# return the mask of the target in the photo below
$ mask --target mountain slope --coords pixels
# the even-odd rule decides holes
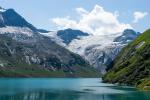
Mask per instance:
[[[134,85],[140,88],[141,89],[146,90],[150,90],[150,86],[149,88],[150,82],[150,29],[146,31],[141,35],[134,41],[127,46],[120,52],[118,56],[113,63],[113,67],[109,71],[104,77],[104,81],[106,82],[117,83],[123,84]]]
[[[17,77],[21,76],[28,77],[96,77],[99,75],[97,71],[92,68],[87,61],[86,61],[80,56],[76,54],[71,52],[63,47],[59,45],[54,42],[49,38],[40,34],[41,30],[37,29],[32,25],[29,23],[22,17],[13,10],[11,9],[6,9],[2,11],[0,11],[0,17],[1,15],[0,22],[0,52],[0,76],[3,77],[11,77],[15,76]]]
[[[40,76],[59,77],[85,77],[93,77],[96,75],[97,75],[95,70],[91,68],[87,62],[78,55],[72,53],[60,46],[49,40],[49,38],[43,37],[45,39],[41,40],[41,39],[35,43],[32,43],[32,46],[30,43],[26,43],[18,42],[3,34],[4,35],[0,35],[0,48],[0,66],[1,72],[0,76],[11,76],[11,77],[15,75],[18,76]],[[8,71],[10,73],[4,73]]]
[[[122,34],[118,35],[115,34],[111,35],[93,35],[86,33],[85,35],[85,33],[78,30],[66,29],[67,30],[63,30],[56,32],[51,32],[48,34],[46,35],[50,37],[60,45],[64,46],[65,47],[71,51],[80,55],[86,59],[86,60],[90,62],[90,64],[100,72],[103,74],[105,74],[109,66],[108,66],[113,60],[117,55],[123,47],[136,38],[139,34],[133,30],[129,29],[125,30],[124,31]],[[68,41],[67,43],[63,41]],[[61,36],[63,37],[65,38],[61,38]],[[58,34],[59,32],[59,36]]]
[[[121,36],[116,37],[114,40],[114,42],[119,42],[123,44],[127,44],[129,42],[134,40],[140,33],[139,32],[135,32],[135,31],[131,29],[128,29],[124,30],[124,31]]]

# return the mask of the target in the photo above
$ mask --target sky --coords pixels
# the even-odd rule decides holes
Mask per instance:
[[[122,30],[127,28],[131,28],[137,31],[142,32],[147,29],[150,28],[150,0],[0,0],[0,6],[7,9],[12,8],[22,16],[29,22],[35,26],[36,27],[41,29],[52,30],[56,30],[60,29],[69,28],[79,29],[83,31],[95,34],[106,34],[111,32],[113,33],[122,31]]]

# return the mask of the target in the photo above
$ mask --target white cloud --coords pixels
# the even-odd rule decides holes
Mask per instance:
[[[77,26],[77,22],[75,21],[70,19],[70,17],[67,17],[63,18],[56,18],[52,19],[53,23],[55,23],[57,27],[62,28],[67,28],[76,27]]]
[[[88,11],[87,11],[81,7],[77,8],[76,7],[76,11],[81,15],[88,14]]]
[[[94,9],[90,11],[84,10],[86,9],[79,7],[81,8],[76,8],[77,13],[80,15],[80,19],[79,21],[73,20],[72,19],[68,17],[62,18],[56,18],[52,19],[52,21],[56,26],[63,28],[69,28],[82,30],[82,31],[90,33],[94,35],[106,35],[119,33],[123,31],[123,30],[128,28],[132,28],[130,24],[121,23],[118,19],[119,14],[116,10],[114,13],[109,12],[104,10],[102,6],[97,5],[93,8]]]
[[[133,22],[136,23],[141,19],[142,19],[147,15],[149,14],[146,12],[142,12],[136,11],[138,12],[134,12],[134,18]]]

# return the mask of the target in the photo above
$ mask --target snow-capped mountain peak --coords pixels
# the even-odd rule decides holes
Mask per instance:
[[[120,33],[109,35],[91,35],[87,33],[87,35],[83,34],[83,32],[82,31],[69,29],[69,31],[67,30],[63,30],[55,32],[52,32],[47,35],[52,38],[54,38],[52,39],[60,45],[62,45],[71,51],[80,55],[86,59],[87,60],[88,60],[91,65],[96,68],[103,74],[106,72],[107,67],[113,60],[124,46],[128,44],[128,43],[136,38],[139,34],[133,30],[129,29],[124,30],[122,33]]]
[[[5,9],[1,7],[0,8],[0,34],[5,34],[12,37],[14,39],[18,40],[23,41],[27,39],[28,42],[29,38],[33,37],[33,35],[39,33],[38,30],[39,29],[37,29],[32,25],[29,23],[21,16],[13,9]]]
[[[0,27],[12,26],[13,27],[27,27],[34,31],[36,31],[36,28],[25,20],[25,19],[16,12],[15,11],[14,9],[7,9],[1,8],[1,11],[4,11],[0,13]]]
[[[136,31],[129,29],[125,29],[127,30],[124,30],[122,35],[115,38],[114,41],[115,42],[126,43],[132,41],[139,35],[141,34],[138,32],[134,32]]]

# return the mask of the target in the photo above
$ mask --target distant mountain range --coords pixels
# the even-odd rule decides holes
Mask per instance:
[[[50,32],[43,35],[45,35],[49,37],[58,44],[63,46],[69,50],[80,55],[88,61],[90,62],[90,64],[103,74],[105,74],[107,69],[109,69],[109,66],[120,51],[121,49],[136,38],[141,33],[135,32],[135,31],[131,29],[127,29],[123,31],[120,35],[114,35],[116,34],[110,35],[93,35],[86,33],[83,32],[79,30],[67,29],[63,30],[62,30],[55,32]]]
[[[93,68],[89,64],[89,63],[80,56],[79,55],[72,52],[57,44],[50,38],[40,34],[41,33],[46,33],[50,31],[39,29],[38,29],[29,23],[21,16],[12,9],[6,9],[0,8],[0,76],[3,77],[21,77],[19,76],[26,77],[98,77],[99,73]]]

